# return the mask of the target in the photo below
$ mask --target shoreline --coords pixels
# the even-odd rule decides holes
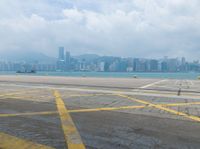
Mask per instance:
[[[200,75],[200,73],[196,72],[155,72],[47,72],[43,71],[35,73],[21,73],[21,74],[11,71],[7,71],[3,72],[0,72],[0,76],[41,76],[45,76],[62,77],[66,77],[85,78],[126,78],[131,79],[135,78],[138,79],[138,78],[145,79],[171,79],[190,80],[198,80],[198,78]]]

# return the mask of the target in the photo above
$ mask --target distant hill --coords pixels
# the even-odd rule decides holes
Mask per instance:
[[[18,52],[14,51],[8,51],[10,52],[6,51],[8,52],[0,52],[0,58],[1,60],[14,61],[20,61],[33,62],[37,62],[37,61],[41,63],[55,63],[56,59],[57,58],[53,58],[48,56],[44,54],[39,52],[29,51]]]

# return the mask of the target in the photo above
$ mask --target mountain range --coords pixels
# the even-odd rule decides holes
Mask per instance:
[[[57,58],[50,57],[44,54],[39,52],[29,51],[22,51],[24,52],[11,51],[7,52],[3,51],[5,52],[0,52],[0,60],[13,61],[19,61],[32,62],[49,63],[55,63],[56,59]]]

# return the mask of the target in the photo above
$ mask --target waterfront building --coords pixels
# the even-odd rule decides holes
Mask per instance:
[[[59,51],[58,60],[62,60],[60,61],[64,60],[64,47],[59,47]]]
[[[178,67],[178,59],[176,58],[175,58],[168,59],[168,63],[167,61],[168,65],[168,71],[171,72],[176,72]]]
[[[71,61],[70,52],[66,51],[65,58],[65,70],[68,71],[71,69]]]
[[[152,60],[151,59],[149,63],[150,67],[150,71],[154,72],[158,71],[158,61],[153,59]]]
[[[57,70],[60,71],[64,71],[65,70],[65,66],[64,53],[64,47],[59,47],[58,51],[58,55],[57,66]]]
[[[105,70],[105,62],[100,62],[99,67],[99,71],[104,72]]]

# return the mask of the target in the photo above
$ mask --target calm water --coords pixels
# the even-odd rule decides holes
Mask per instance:
[[[196,73],[192,72],[188,73],[137,73],[119,72],[38,72],[35,74],[17,74],[17,75],[28,75],[43,76],[69,76],[78,77],[82,76],[87,77],[108,77],[125,78],[130,78],[134,76],[136,76],[140,78],[163,78],[180,79],[197,79],[200,74],[200,73]],[[16,75],[15,72],[0,72],[0,75]]]

